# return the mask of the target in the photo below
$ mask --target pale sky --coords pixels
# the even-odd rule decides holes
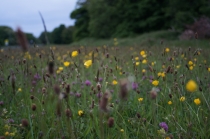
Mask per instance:
[[[47,29],[47,31],[51,31],[56,27],[57,27],[61,24],[63,24],[67,26],[72,25],[74,25],[74,21],[70,19],[70,14],[75,8],[77,0],[0,0],[0,26],[5,25],[10,27],[14,29],[15,31],[18,26],[21,27],[24,32],[32,33],[34,36],[38,37],[43,30],[44,32],[44,28],[39,14],[39,10],[42,14],[43,18],[44,18]]]

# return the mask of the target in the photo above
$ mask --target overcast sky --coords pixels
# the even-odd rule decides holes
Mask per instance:
[[[47,29],[47,31],[51,31],[56,27],[57,27],[61,24],[63,24],[67,26],[75,24],[74,23],[74,21],[70,19],[70,14],[75,8],[77,0],[0,0],[0,26],[5,25],[13,28],[14,31],[19,26],[20,26],[24,32],[33,33],[37,38],[44,29],[39,13],[39,10],[42,14],[43,18],[44,18]]]

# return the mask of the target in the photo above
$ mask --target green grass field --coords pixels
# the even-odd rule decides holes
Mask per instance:
[[[153,35],[147,34],[134,38],[107,40],[101,40],[97,41],[92,39],[85,40],[66,46],[59,46],[30,48],[27,52],[22,52],[21,48],[5,49],[0,49],[0,139],[6,138],[17,139],[36,139],[40,138],[47,139],[58,139],[62,138],[71,139],[159,139],[178,139],[199,138],[206,139],[210,138],[210,75],[210,70],[209,41],[192,40],[190,41],[179,41],[171,36],[166,34],[159,37],[155,37],[155,32]],[[167,40],[163,37],[167,35]]]

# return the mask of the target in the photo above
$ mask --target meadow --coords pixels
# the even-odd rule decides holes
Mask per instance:
[[[209,48],[202,48],[202,46],[188,47],[171,46],[164,42],[150,47],[144,45],[124,46],[120,46],[117,39],[114,39],[112,45],[107,46],[105,45],[88,47],[84,46],[75,47],[61,46],[57,46],[35,47],[27,49],[15,48],[0,49],[0,139],[8,138],[15,139],[36,139],[40,138],[47,139],[63,139],[67,138],[76,139],[98,139],[185,139],[191,138],[196,139],[210,139],[210,75]]]

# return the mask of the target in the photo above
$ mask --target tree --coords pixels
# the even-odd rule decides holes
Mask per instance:
[[[14,31],[13,32],[12,28],[5,26],[0,26],[0,46],[4,46],[4,43],[6,39],[9,41],[9,45],[13,45],[17,44],[16,37]]]
[[[75,28],[73,34],[73,40],[76,41],[77,41],[81,39],[89,36],[88,26],[89,22],[89,14],[87,8],[87,1],[81,1],[83,2],[78,2],[78,8],[73,11],[70,15],[71,20],[72,19],[73,19],[77,20],[75,22]]]

